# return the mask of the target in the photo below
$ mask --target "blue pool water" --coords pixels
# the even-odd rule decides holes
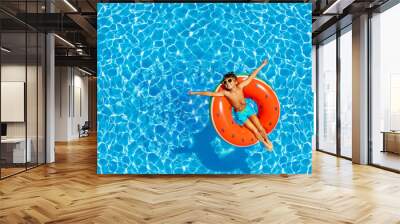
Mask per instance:
[[[214,4],[207,3],[161,4],[140,3],[126,4],[98,4],[98,173],[104,174],[280,174],[311,173],[311,140],[313,132],[313,95],[311,85],[311,4],[250,4],[246,3]],[[264,80],[275,90],[281,104],[281,116],[275,130],[269,136],[274,145],[274,151],[270,154],[259,144],[250,147],[236,148],[219,138],[210,122],[209,111],[210,97],[190,96],[186,93],[190,90],[213,90],[226,72],[249,73],[258,66],[266,56],[270,60],[269,65],[260,72],[258,77]]]

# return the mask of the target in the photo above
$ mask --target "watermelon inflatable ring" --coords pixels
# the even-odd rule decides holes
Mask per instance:
[[[224,97],[212,97],[210,108],[210,115],[213,126],[220,137],[225,141],[237,147],[247,147],[255,144],[259,141],[250,130],[243,126],[241,126],[235,122],[232,113],[232,107],[228,100]],[[277,96],[270,86],[263,81],[257,78],[255,78],[243,89],[245,98],[248,98],[252,100],[257,104],[258,110],[257,116],[259,119],[267,134],[271,133],[277,125],[280,115],[280,104]],[[246,79],[248,76],[238,76],[238,81],[239,83]],[[223,91],[223,87],[221,84],[216,88],[215,92]]]

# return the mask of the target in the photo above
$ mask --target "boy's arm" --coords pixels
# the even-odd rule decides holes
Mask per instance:
[[[256,76],[262,68],[268,64],[268,60],[267,59],[263,61],[261,65],[250,74],[247,79],[241,82],[238,86],[240,87],[244,87],[248,85]]]
[[[224,96],[224,93],[222,92],[215,92],[203,91],[195,92],[189,91],[189,95],[197,95],[208,96],[215,97],[220,96]]]

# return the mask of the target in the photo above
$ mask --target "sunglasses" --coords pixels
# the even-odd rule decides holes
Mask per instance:
[[[225,85],[228,83],[232,83],[233,79],[231,78],[224,80],[223,83]]]

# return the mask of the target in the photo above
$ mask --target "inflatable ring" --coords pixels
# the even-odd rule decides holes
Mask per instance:
[[[232,107],[228,100],[224,97],[213,97],[210,106],[211,119],[214,127],[219,136],[225,141],[237,147],[247,147],[255,144],[259,141],[250,130],[243,126],[238,125],[235,121],[232,114]],[[278,98],[270,86],[260,79],[255,78],[243,89],[245,98],[249,98],[256,102],[258,109],[258,113],[257,115],[262,125],[267,133],[271,133],[276,126],[278,122],[280,114],[280,106]],[[248,76],[238,76],[238,83],[242,82]],[[221,84],[216,88],[215,92],[223,91],[223,87]]]

